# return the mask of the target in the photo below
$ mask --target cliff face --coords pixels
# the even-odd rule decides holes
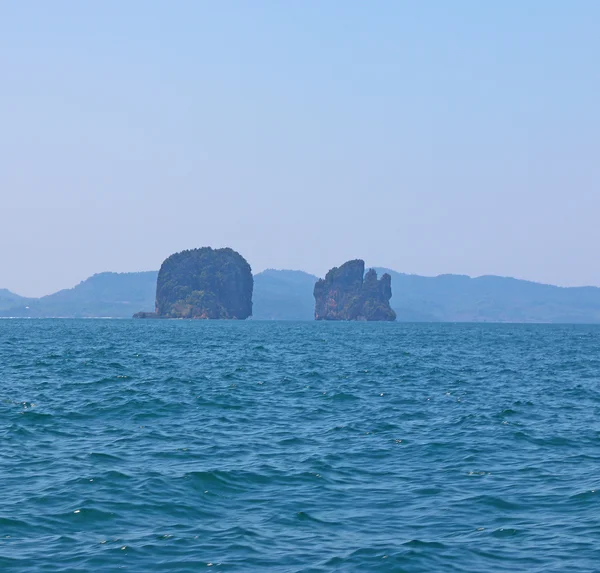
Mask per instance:
[[[189,250],[172,255],[164,261],[158,275],[156,297],[156,315],[160,318],[231,319],[245,319],[252,315],[252,302],[253,278],[250,265],[239,253],[228,248],[221,249],[204,248]],[[138,316],[143,319],[150,316]]]
[[[315,285],[314,289],[315,305],[315,320],[356,320],[379,321],[392,321],[396,319],[396,315],[388,303],[392,296],[391,287],[391,276],[386,273],[378,280],[376,271],[371,269],[364,275],[364,260],[352,260],[330,270],[324,279],[320,279]]]

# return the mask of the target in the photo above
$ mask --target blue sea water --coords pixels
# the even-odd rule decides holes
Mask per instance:
[[[0,328],[0,570],[14,572],[196,572],[201,570],[292,572],[433,572],[600,571],[600,327],[587,326],[245,322],[93,320],[2,320]]]

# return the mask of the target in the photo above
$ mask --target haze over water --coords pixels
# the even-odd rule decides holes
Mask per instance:
[[[599,327],[586,326],[162,321],[68,320],[0,320],[0,570],[14,572],[129,571],[133,572],[221,570],[226,571],[462,572],[593,571],[600,561],[598,513],[600,509],[597,469],[600,461]]]

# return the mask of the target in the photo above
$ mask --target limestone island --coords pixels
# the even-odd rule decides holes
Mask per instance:
[[[162,264],[158,274],[156,294],[156,312],[141,312],[134,314],[134,318],[243,319],[248,318],[252,313],[253,276],[250,265],[240,254],[229,248],[215,249],[204,247],[199,249],[187,250],[169,256]]]
[[[389,303],[392,295],[391,286],[391,276],[386,273],[378,280],[376,271],[372,268],[365,274],[365,265],[363,260],[357,259],[345,263],[339,267],[332,268],[326,275],[325,279],[319,279],[314,288],[315,306],[315,320],[352,320],[375,321],[393,321],[397,318]]]

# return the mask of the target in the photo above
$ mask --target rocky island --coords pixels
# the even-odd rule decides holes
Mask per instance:
[[[314,287],[315,307],[315,320],[354,320],[377,321],[395,321],[396,315],[389,303],[392,295],[391,286],[391,276],[385,272],[379,280],[375,270],[371,269],[364,275],[365,265],[363,260],[357,259],[345,263],[341,266],[331,269],[326,275],[325,279],[319,279]]]
[[[138,312],[133,318],[180,318],[203,319],[247,319],[252,313],[253,276],[250,265],[240,254],[230,248],[214,249],[206,247],[184,251],[169,256],[163,263],[158,274],[156,293],[156,312]]]

